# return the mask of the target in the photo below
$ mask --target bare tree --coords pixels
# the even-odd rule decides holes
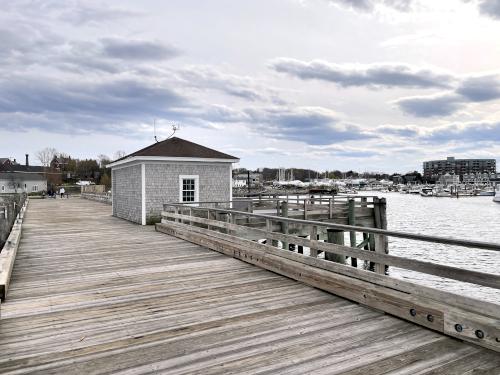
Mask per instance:
[[[126,157],[126,152],[122,150],[119,150],[114,153],[114,160],[116,160],[124,157],[125,155]]]
[[[100,167],[103,168],[108,164],[112,161],[111,160],[107,155],[104,154],[100,154],[96,157],[98,158]]]
[[[49,167],[51,162],[57,154],[57,150],[54,148],[52,148],[47,147],[43,149],[36,152],[36,156],[43,166],[48,167]]]

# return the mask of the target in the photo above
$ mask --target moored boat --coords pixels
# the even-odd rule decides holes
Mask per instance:
[[[451,197],[451,193],[449,189],[444,189],[440,187],[436,187],[433,192],[433,195],[437,197]]]
[[[419,192],[422,197],[432,197],[433,195],[433,188],[427,187],[423,187]]]
[[[492,189],[488,189],[486,190],[482,190],[478,192],[477,193],[478,196],[495,196],[495,191]]]

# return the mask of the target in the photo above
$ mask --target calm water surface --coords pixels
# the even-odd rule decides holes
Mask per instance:
[[[492,201],[492,197],[438,198],[396,193],[364,192],[363,195],[375,195],[387,198],[387,213],[388,229],[407,232],[497,243],[500,244],[500,204]],[[389,253],[394,255],[426,261],[494,274],[500,275],[500,252],[475,249],[394,238],[389,239]],[[488,301],[500,304],[500,290],[484,287],[480,287],[472,284],[449,280],[406,270],[390,267],[390,275],[399,278],[435,287],[466,296]]]

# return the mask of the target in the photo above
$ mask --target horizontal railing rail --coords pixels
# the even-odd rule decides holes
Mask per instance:
[[[293,243],[308,247],[317,251],[353,257],[373,262],[380,265],[392,266],[405,269],[464,282],[500,289],[500,275],[491,274],[423,261],[364,250],[346,246],[297,237],[291,235],[254,228],[250,229],[241,225],[214,220],[206,219],[193,216],[167,212],[163,212],[162,217],[178,220],[201,224],[231,231],[242,230],[248,230],[261,235],[263,239]]]
[[[112,195],[107,193],[88,193],[82,192],[81,195],[82,198],[103,203],[110,204],[112,203]]]
[[[345,231],[353,231],[400,238],[425,242],[437,243],[479,249],[495,251],[500,251],[500,244],[480,241],[457,239],[446,237],[428,235],[388,230],[376,228],[357,226],[310,220],[297,219],[263,214],[251,213],[231,209],[227,209],[216,207],[210,208],[210,211],[228,214],[234,213],[238,215],[286,223],[292,223],[322,227],[326,229],[333,229]],[[164,207],[188,207],[196,211],[206,211],[206,208],[193,206],[205,202],[195,202],[188,205],[181,203],[174,203],[164,204]]]

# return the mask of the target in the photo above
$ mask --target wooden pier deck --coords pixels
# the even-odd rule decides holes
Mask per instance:
[[[74,198],[67,200],[32,200],[25,216],[22,239],[15,264],[8,297],[1,305],[0,338],[0,374],[91,374],[112,373],[137,374],[257,374],[500,374],[500,355],[490,350],[462,342],[349,301],[191,243],[110,216],[111,208],[104,204]]]

